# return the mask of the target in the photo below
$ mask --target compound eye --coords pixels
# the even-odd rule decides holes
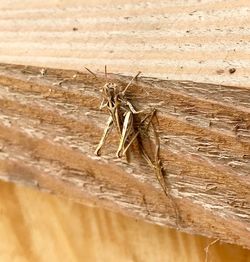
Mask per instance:
[[[110,83],[110,87],[109,85],[110,89],[113,89],[114,91],[115,87],[113,83]]]

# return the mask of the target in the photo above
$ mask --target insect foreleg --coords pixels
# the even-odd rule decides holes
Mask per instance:
[[[101,103],[99,107],[100,110],[106,107],[107,107],[108,103],[109,102],[104,103],[105,101],[105,99],[103,98]]]

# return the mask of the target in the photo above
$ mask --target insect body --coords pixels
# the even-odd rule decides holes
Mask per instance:
[[[126,91],[134,80],[139,76],[140,72],[132,78],[132,79],[124,89],[114,83],[108,82],[101,88],[102,98],[100,109],[107,108],[109,112],[109,117],[101,139],[96,149],[95,154],[99,156],[101,153],[101,149],[114,125],[120,137],[119,144],[116,154],[117,157],[121,157],[125,155],[128,161],[127,151],[137,137],[142,135],[143,131],[148,133],[150,126],[153,131],[155,148],[154,153],[154,157],[151,157],[150,155],[144,147],[142,143],[139,143],[139,149],[144,159],[152,169],[153,169],[157,179],[165,194],[171,201],[175,211],[176,221],[178,227],[179,214],[178,209],[169,191],[169,189],[165,181],[164,169],[160,157],[160,141],[155,127],[152,120],[155,115],[156,111],[154,108],[150,113],[146,113],[143,119],[135,126],[134,121],[134,115],[145,111],[136,111],[132,104],[126,99]],[[95,74],[86,68],[90,73],[96,77]],[[107,80],[106,66],[105,68],[105,75]]]
[[[132,104],[126,99],[125,95],[128,88],[131,84],[134,79],[141,73],[139,72],[129,83],[122,91],[122,88],[114,83],[107,82],[101,89],[102,97],[102,101],[99,109],[107,108],[110,115],[108,119],[107,124],[100,141],[95,152],[96,155],[100,155],[100,151],[106,140],[106,139],[114,124],[120,137],[120,141],[116,155],[118,157],[122,157],[126,152],[128,147],[125,152],[125,147],[128,142],[128,138],[134,133],[133,126],[133,114],[137,114],[143,111],[136,111]],[[105,72],[106,74],[106,67]]]

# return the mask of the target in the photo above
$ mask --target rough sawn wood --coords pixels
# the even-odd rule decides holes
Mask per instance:
[[[70,198],[83,203],[91,203],[154,223],[176,227],[175,211],[170,198],[166,197],[157,181],[154,172],[135,155],[129,164],[114,157],[119,139],[113,132],[101,157],[95,157],[94,151],[102,133],[108,116],[107,112],[98,110],[100,99],[99,87],[105,83],[105,78],[99,73],[97,79],[85,72],[68,71],[56,69],[44,69],[36,67],[0,64],[0,179],[33,186],[40,190],[44,190]],[[236,243],[249,248],[250,223],[249,216],[250,211],[249,202],[250,140],[250,93],[248,88],[223,86],[200,83],[162,80],[150,78],[141,78],[129,89],[129,96],[138,109],[157,108],[158,112],[161,155],[166,173],[166,180],[180,216],[179,227],[182,231],[214,237],[226,242]],[[131,78],[110,74],[108,79],[124,86]]]

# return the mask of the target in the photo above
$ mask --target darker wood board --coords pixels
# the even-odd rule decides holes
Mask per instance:
[[[234,243],[249,248],[250,213],[249,204],[250,134],[250,93],[248,88],[216,85],[183,81],[173,81],[142,77],[138,78],[129,89],[128,96],[138,109],[156,108],[159,125],[158,130],[161,146],[161,157],[166,175],[165,180],[169,188],[169,197],[165,195],[157,180],[153,171],[142,161],[132,154],[130,163],[115,157],[118,139],[113,131],[99,158],[94,153],[108,118],[108,112],[98,109],[101,99],[99,89],[106,82],[103,73],[98,73],[96,78],[85,71],[75,71],[5,64],[0,65],[0,179],[20,183],[69,198],[82,203],[89,203],[109,209],[153,223],[177,228],[182,231],[213,237],[225,242]],[[132,78],[109,73],[108,80],[124,86]],[[172,201],[178,209],[178,219]]]

